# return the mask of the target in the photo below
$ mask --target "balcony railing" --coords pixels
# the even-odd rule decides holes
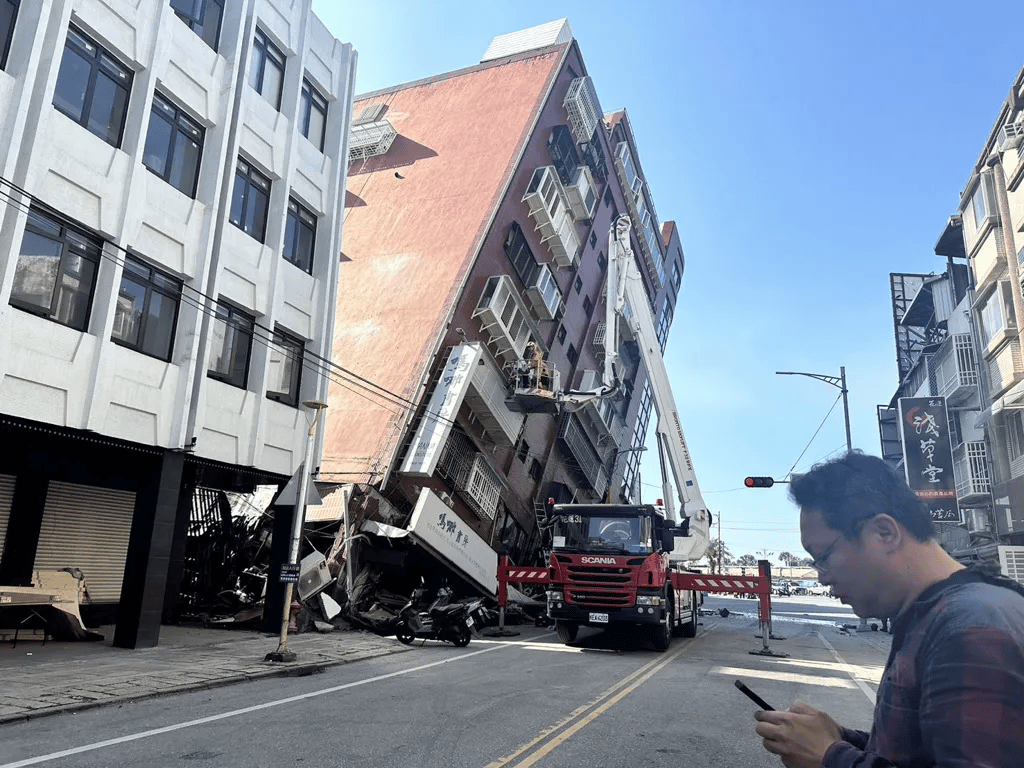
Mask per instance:
[[[946,398],[948,405],[961,405],[977,392],[979,381],[979,371],[973,342],[970,334],[955,334],[947,339],[935,365],[936,383],[939,395]]]
[[[987,455],[986,444],[982,441],[969,441],[964,443],[962,449],[956,450],[954,458],[954,474],[956,481],[956,491],[958,500],[961,505],[976,504],[985,501],[991,494],[991,477]]]

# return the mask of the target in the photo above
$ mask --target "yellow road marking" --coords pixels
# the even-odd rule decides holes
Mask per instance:
[[[683,653],[689,647],[689,642],[667,656],[656,659],[641,667],[613,685],[592,701],[578,708],[569,715],[548,728],[542,730],[536,738],[518,748],[513,753],[488,764],[485,768],[499,768],[507,765],[542,742],[549,740],[542,747],[524,760],[515,764],[515,768],[528,768],[632,692]]]

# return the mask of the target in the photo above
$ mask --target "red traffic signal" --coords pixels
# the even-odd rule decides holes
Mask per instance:
[[[744,481],[745,486],[751,488],[768,488],[774,485],[774,479],[770,477],[751,477],[747,476]]]

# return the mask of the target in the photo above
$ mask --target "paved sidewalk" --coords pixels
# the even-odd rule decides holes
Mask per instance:
[[[172,693],[209,688],[268,677],[308,675],[327,667],[408,650],[393,637],[382,637],[366,631],[338,631],[322,634],[315,632],[289,635],[288,648],[297,654],[296,662],[280,663],[264,661],[265,655],[278,647],[278,636],[250,630],[163,626],[157,648],[133,650],[112,647],[113,627],[99,628],[107,639],[95,642],[19,641],[15,647],[10,642],[0,645],[0,723],[81,710]]]

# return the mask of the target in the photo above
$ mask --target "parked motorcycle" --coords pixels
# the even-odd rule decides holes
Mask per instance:
[[[434,639],[451,643],[460,648],[468,645],[482,615],[483,600],[477,599],[452,602],[450,589],[444,588],[439,590],[436,598],[428,606],[424,607],[428,599],[428,590],[420,588],[413,591],[410,601],[400,611],[400,621],[395,633],[398,640],[404,644],[410,644],[416,639]]]

